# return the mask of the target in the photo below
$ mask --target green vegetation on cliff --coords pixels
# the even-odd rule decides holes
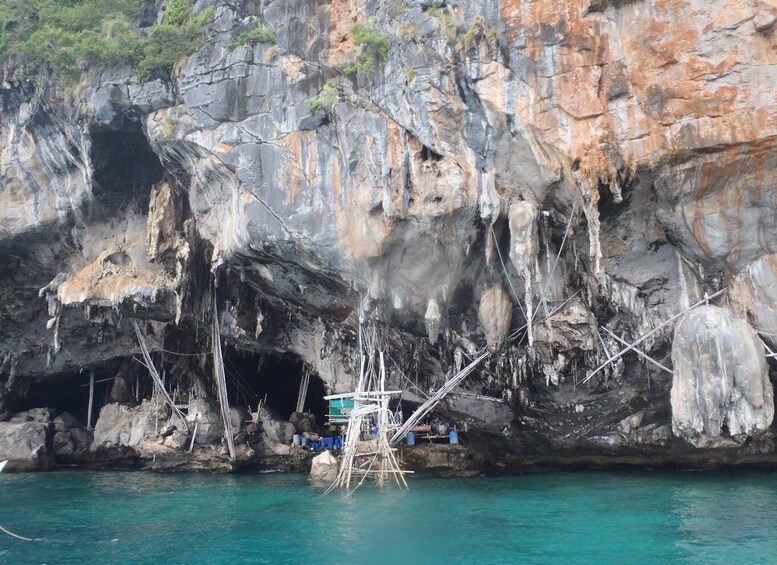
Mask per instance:
[[[229,41],[226,46],[227,51],[231,51],[240,46],[244,46],[253,45],[257,43],[276,43],[277,39],[277,33],[272,28],[258,27],[250,31],[243,32]]]
[[[42,72],[66,82],[73,82],[86,71],[119,65],[133,65],[142,79],[156,70],[169,72],[177,62],[193,53],[201,41],[203,24],[212,16],[212,10],[207,10],[194,17],[190,0],[170,0],[161,23],[150,27],[144,38],[139,33],[138,24],[143,4],[143,0],[0,0],[0,65],[14,69],[18,76],[33,79]]]
[[[143,56],[136,65],[137,74],[143,79],[155,70],[170,71],[176,63],[184,59],[196,51],[202,38],[202,29],[205,23],[212,18],[214,9],[210,8],[194,16],[192,10],[192,6],[189,0],[169,0],[162,23],[151,27],[143,47]]]
[[[387,37],[381,34],[372,27],[372,22],[365,23],[356,23],[351,26],[350,30],[353,37],[354,44],[358,49],[355,60],[352,64],[345,68],[345,73],[352,73],[354,72],[366,75],[372,73],[377,63],[386,61],[389,50],[389,42]]]

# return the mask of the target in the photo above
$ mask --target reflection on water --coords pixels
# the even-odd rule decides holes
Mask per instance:
[[[42,539],[31,544],[0,536],[0,563],[224,563],[245,562],[268,563],[584,563],[757,563],[774,561],[777,549],[777,473],[699,473],[677,472],[603,473],[559,473],[514,477],[443,480],[415,478],[409,491],[363,488],[351,497],[336,493],[325,497],[301,475],[218,475],[59,471],[46,474],[0,475],[0,524],[18,534]]]
[[[773,523],[777,515],[777,485],[772,474],[761,475],[753,473],[745,476],[732,474],[698,474],[691,483],[675,485],[672,489],[672,511],[679,519],[680,535],[677,540],[677,547],[694,556],[694,563],[731,563],[731,557],[722,548],[735,548],[735,561],[743,563],[769,562],[777,560],[777,538],[769,532],[769,522]]]

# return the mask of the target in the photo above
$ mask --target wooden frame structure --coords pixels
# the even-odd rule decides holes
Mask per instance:
[[[340,466],[337,477],[326,493],[339,488],[351,491],[362,485],[370,477],[381,488],[393,479],[400,488],[408,488],[404,475],[411,472],[401,469],[395,448],[391,446],[390,439],[399,427],[389,407],[389,401],[392,396],[399,395],[401,391],[386,391],[385,346],[385,337],[374,322],[367,332],[359,325],[360,374],[355,392],[342,395],[331,395],[324,399],[352,399],[354,404],[348,416]]]

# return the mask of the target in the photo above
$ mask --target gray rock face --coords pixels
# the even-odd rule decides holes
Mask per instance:
[[[494,354],[468,377],[467,391],[506,402],[487,416],[473,403],[460,406],[490,419],[482,428],[509,435],[515,447],[524,437],[572,450],[594,437],[618,437],[638,448],[637,435],[617,432],[619,421],[641,410],[663,444],[672,380],[631,353],[581,385],[594,368],[623,347],[605,328],[630,343],[732,279],[734,283],[718,304],[765,333],[777,333],[775,284],[777,153],[777,67],[773,59],[775,7],[764,2],[682,0],[667,11],[644,2],[569,0],[561,11],[555,2],[432,2],[382,2],[283,0],[263,2],[196,1],[196,10],[215,7],[198,50],[167,78],[143,82],[125,67],[88,75],[66,100],[57,84],[23,82],[8,68],[0,88],[0,385],[18,396],[53,379],[81,380],[81,368],[131,367],[114,386],[113,400],[131,404],[143,370],[130,358],[139,352],[132,324],[138,320],[178,399],[212,392],[207,364],[196,364],[193,357],[211,349],[214,288],[222,338],[231,354],[288,354],[307,364],[332,393],[352,391],[360,360],[356,327],[374,325],[386,330],[389,388],[438,389],[451,369],[486,346]],[[704,400],[737,409],[691,406],[677,422],[690,436],[713,434],[717,423],[743,436],[761,429],[767,417],[748,378],[732,388],[740,396]],[[106,408],[95,445],[135,445],[150,429],[148,409]],[[367,21],[390,45],[388,56],[367,73],[345,72],[358,53],[350,25]],[[671,349],[690,367],[703,355],[684,342],[673,348],[671,323],[639,347],[667,366]],[[239,31],[254,29],[258,21],[277,32],[277,42],[226,48]],[[202,405],[198,442],[218,441],[223,432],[217,407]],[[691,380],[676,387],[676,405],[693,405],[704,379],[680,369]],[[289,427],[272,416],[264,427],[277,441],[290,441]],[[765,367],[758,350],[753,360],[736,358],[748,376]],[[55,439],[64,451],[75,447],[72,429]],[[16,410],[0,393],[0,421]],[[174,360],[161,350],[179,347],[193,356]],[[714,373],[727,383],[732,368],[721,360]]]
[[[108,449],[122,447],[138,448],[144,441],[153,437],[157,424],[159,431],[163,428],[169,416],[169,408],[160,400],[158,404],[152,400],[144,400],[140,406],[130,408],[119,404],[108,404],[102,408],[94,429],[93,452],[103,447]]]
[[[54,418],[55,433],[53,439],[53,451],[59,461],[71,461],[76,460],[80,457],[86,456],[91,447],[93,440],[92,432],[84,429],[80,421],[69,413],[65,412]]]
[[[291,444],[295,429],[294,425],[287,421],[282,420],[271,408],[266,405],[262,405],[259,410],[259,417],[264,431],[271,440],[286,445]]]
[[[754,329],[762,333],[763,338],[773,347],[777,347],[777,255],[765,255],[757,260],[750,263],[734,280],[729,295],[729,299],[733,311],[751,323]]]
[[[671,394],[673,432],[699,447],[717,447],[731,444],[726,435],[738,441],[766,430],[772,422],[774,413],[773,394],[761,343],[750,327],[721,308],[706,306],[691,311],[681,320],[676,329],[672,353],[674,376]],[[729,431],[724,435],[723,427]]]
[[[48,418],[48,414],[32,413],[19,413],[8,421],[0,423],[0,460],[8,460],[5,471],[40,471],[54,469],[55,461],[52,445],[53,426]]]
[[[195,443],[201,445],[208,445],[219,441],[224,435],[224,428],[219,407],[215,400],[207,398],[201,398],[190,401],[187,417],[192,430],[197,422],[197,431]]]

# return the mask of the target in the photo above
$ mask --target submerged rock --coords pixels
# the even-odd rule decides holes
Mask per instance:
[[[702,306],[691,311],[682,318],[675,331],[672,355],[674,374],[671,395],[673,433],[699,447],[718,447],[732,445],[732,439],[739,441],[766,430],[771,423],[774,415],[773,393],[762,345],[751,326],[722,309],[714,306]]]

